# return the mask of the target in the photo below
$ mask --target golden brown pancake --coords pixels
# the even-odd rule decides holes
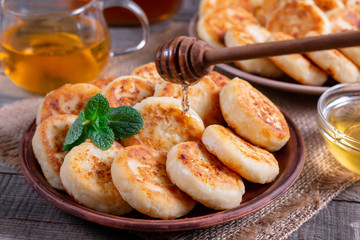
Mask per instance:
[[[208,75],[215,83],[220,89],[227,84],[230,80],[230,78],[226,77],[226,76],[215,71],[211,71]]]
[[[250,45],[257,43],[257,39],[261,39],[262,42],[265,41],[266,37],[265,35],[269,36],[270,34],[267,30],[258,25],[245,25],[241,24],[233,27],[226,33],[225,38],[225,43],[227,47],[232,47]],[[235,61],[234,64],[241,69],[247,72],[271,78],[277,78],[284,74],[274,63],[267,58],[258,58],[256,59],[251,59],[247,60]],[[261,35],[257,36],[253,37],[253,35]]]
[[[288,125],[281,111],[264,95],[244,80],[238,78],[234,78],[220,91],[220,105],[225,120],[230,127],[240,136],[246,139],[253,144],[271,151],[276,151],[282,148],[287,142],[290,136]]]
[[[63,114],[61,115],[54,115],[47,118],[38,124],[34,135],[32,141],[32,143],[34,154],[40,165],[44,175],[47,180],[51,186],[55,188],[60,190],[64,190],[62,183],[59,176],[60,168],[63,163],[67,151],[62,151],[67,133],[73,123],[77,117],[77,115],[67,114]]]
[[[340,0],[314,0],[315,4],[322,10],[326,12],[334,9],[343,8],[345,7],[343,2]]]
[[[242,196],[245,192],[245,188],[242,180],[240,176],[236,174],[225,166],[213,155],[208,152],[202,143],[189,141],[187,142],[180,143],[171,148],[167,156],[166,166],[166,170],[171,181],[183,191],[197,201],[210,208],[221,210],[228,209],[239,206],[242,200]]]
[[[321,34],[327,34],[331,33],[331,25],[324,12],[315,5],[303,2],[291,2],[284,5],[273,12],[267,22],[266,26],[269,31],[274,32],[283,32],[295,37],[296,38],[300,37],[304,37],[307,33],[311,31],[315,31]]]
[[[219,95],[220,89],[209,76],[204,76],[196,85],[190,86],[188,92],[190,107],[196,111],[202,119],[205,125],[205,126],[216,123],[219,124],[223,122],[223,118],[220,110],[219,99]],[[168,82],[164,82],[157,86],[154,95],[156,97],[172,97],[181,100],[182,98],[181,88],[179,84],[176,84]]]
[[[144,99],[153,95],[154,91],[154,85],[149,81],[137,76],[133,76],[124,76],[117,78],[105,87],[102,92],[104,96],[109,100],[110,107],[127,106],[132,106]]]
[[[164,81],[158,73],[156,69],[156,66],[154,62],[151,62],[140,66],[133,70],[132,75],[138,76],[148,80],[154,84],[154,85],[162,83]]]
[[[66,191],[71,196],[73,196],[76,201],[90,208],[103,212],[116,215],[121,215],[130,212],[132,209],[123,199],[114,185],[112,180],[111,171],[111,165],[117,155],[123,148],[120,144],[115,141],[113,145],[107,150],[102,150],[97,147],[90,141],[87,141],[73,148],[66,156],[60,171],[60,176]]]
[[[231,130],[220,125],[211,125],[205,129],[202,140],[208,151],[218,157],[221,162],[235,172],[249,181],[263,184],[271,182],[275,179],[279,172],[279,166],[277,161],[271,153],[261,148],[255,146],[244,140],[238,136]]]
[[[122,140],[123,146],[142,145],[165,152],[168,152],[171,147],[181,142],[192,140],[197,141],[201,138],[204,127],[203,121],[195,111],[191,109],[185,114],[181,107],[181,101],[177,99],[168,97],[150,97],[133,106],[142,114],[144,121],[144,125],[139,134],[133,136]]]
[[[327,74],[319,68],[313,64],[301,54],[289,54],[287,55],[283,55],[279,56],[269,57],[269,59],[275,63],[280,69],[292,78],[301,84],[318,86],[322,85],[326,82],[327,78]],[[294,38],[282,32],[274,32],[269,39],[269,41],[276,41],[289,40]]]
[[[197,26],[197,31],[200,38],[208,43],[211,47],[225,47],[224,38],[227,31],[233,26],[242,23],[257,23],[256,18],[250,13],[244,9],[235,5],[230,7],[223,7],[215,10],[206,14],[199,19]]]
[[[86,104],[95,94],[101,93],[101,89],[91,84],[85,83],[81,83],[77,84],[66,84],[61,87],[50,92],[46,95],[38,110],[36,120],[37,124],[38,124],[45,119],[53,115],[66,114],[74,114],[79,115],[81,110],[84,110]]]
[[[354,63],[353,63],[347,58],[339,51],[335,49],[331,49],[327,50],[310,52],[306,53],[306,55],[310,60],[316,64],[329,75],[334,79],[340,83],[360,81],[360,74],[359,70]],[[306,36],[313,37],[319,35],[313,32],[309,32]]]
[[[360,30],[360,13],[354,10],[347,8],[339,8],[331,11],[327,12],[327,16],[331,24],[333,34],[334,33],[346,31],[353,31]]]
[[[117,78],[115,77],[102,77],[104,78],[99,78],[94,80],[90,82],[89,83],[94,85],[101,89],[102,90],[111,82],[115,79]]]
[[[144,146],[137,145],[137,146],[126,147],[123,151],[121,151],[113,163],[111,169],[111,174],[115,185],[124,199],[134,208],[140,212],[154,218],[169,219],[180,217],[188,213],[195,205],[195,201],[180,190],[171,182],[166,173],[166,154]]]
[[[201,0],[199,6],[199,16],[202,16],[216,9],[229,6],[239,6],[250,12],[252,12],[252,4],[250,0]]]

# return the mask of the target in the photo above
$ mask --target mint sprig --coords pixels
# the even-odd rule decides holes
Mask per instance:
[[[127,106],[122,106],[115,108],[110,108],[108,100],[101,94],[97,94],[89,100],[84,109],[72,125],[66,136],[63,148],[63,151],[68,151],[85,141],[88,137],[98,148],[105,150],[109,149],[113,144],[115,139],[121,139],[129,137],[139,133],[144,124],[141,114],[134,108]]]

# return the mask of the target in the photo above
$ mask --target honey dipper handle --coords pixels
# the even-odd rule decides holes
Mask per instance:
[[[290,40],[260,43],[256,44],[236,47],[212,49],[205,50],[203,62],[208,66],[220,63],[226,63],[241,60],[281,55],[314,51],[329,49],[334,49],[355,46],[360,45],[360,31],[354,31],[352,32],[348,32],[317,36]]]

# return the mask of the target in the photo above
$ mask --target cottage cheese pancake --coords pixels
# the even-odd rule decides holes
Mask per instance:
[[[332,32],[334,33],[346,31],[353,31],[360,30],[360,13],[354,10],[347,8],[339,8],[328,12],[326,14],[331,24]]]
[[[204,123],[196,112],[192,108],[186,113],[184,113],[181,107],[181,101],[177,99],[169,97],[150,97],[133,106],[142,114],[144,121],[144,125],[139,134],[133,136],[122,140],[124,146],[138,145],[142,145],[156,149],[161,151],[168,152],[172,146],[184,141],[195,140],[193,141],[200,140],[204,129]]]
[[[242,139],[231,130],[220,125],[211,125],[205,129],[202,140],[208,151],[218,157],[221,162],[247,180],[251,182],[265,184],[273,181],[279,173],[279,164],[273,155],[269,152],[261,148],[257,147]]]
[[[230,80],[229,78],[224,75],[219,73],[215,71],[211,71],[208,75],[215,83],[220,89],[227,84]]]
[[[211,47],[225,47],[224,39],[226,32],[233,26],[244,22],[249,23],[256,23],[258,22],[254,16],[243,8],[236,6],[229,7],[223,7],[215,10],[206,14],[200,18],[197,24],[197,31],[200,38],[208,43]]]
[[[66,156],[60,171],[60,176],[66,191],[69,195],[73,196],[76,201],[90,208],[103,212],[116,215],[121,215],[130,212],[132,209],[123,199],[114,185],[112,181],[111,170],[111,165],[116,155],[122,150],[122,146],[116,142],[107,150],[102,150],[98,148],[91,142],[87,141],[73,148]]]
[[[202,16],[216,9],[226,6],[232,6],[236,5],[241,7],[250,12],[252,12],[252,5],[250,0],[201,0],[199,6],[199,16]]]
[[[330,11],[334,9],[338,9],[343,8],[345,7],[344,3],[340,0],[314,0],[315,3],[319,8],[325,12]]]
[[[227,123],[237,134],[246,139],[253,144],[257,145],[271,151],[276,151],[283,147],[287,142],[290,136],[289,128],[283,115],[277,107],[265,96],[247,82],[238,78],[235,78],[222,89],[220,93],[220,105],[224,118]]]
[[[271,182],[275,179],[279,172],[279,168],[278,163],[274,156],[269,152],[261,148],[255,146],[242,139],[231,130],[220,125],[211,125],[205,129],[202,140],[208,151],[218,157],[220,161],[232,170],[249,181],[262,184]]]
[[[105,77],[103,78],[99,78],[94,80],[90,82],[89,83],[94,85],[101,89],[102,90],[110,83],[115,79],[117,78],[115,77]]]
[[[273,78],[277,78],[284,74],[274,63],[267,58],[259,58],[255,59],[243,60],[234,62],[234,64],[244,71],[251,73],[257,74],[263,76]],[[254,44],[258,42],[251,34],[246,31],[246,26],[242,25],[238,25],[233,27],[226,33],[225,38],[225,45],[228,47],[232,47],[248,45]],[[259,25],[259,32],[252,31],[254,35],[262,35],[260,31],[261,31],[261,27]],[[265,41],[266,37],[264,36],[258,36],[261,40]],[[257,29],[254,27],[248,30],[252,29]],[[256,24],[251,26],[257,26]],[[268,37],[270,34],[268,32]],[[263,31],[267,32],[266,30]]]
[[[40,165],[44,175],[47,180],[51,186],[55,188],[60,190],[64,190],[59,174],[60,172],[60,168],[63,163],[65,156],[67,153],[62,150],[65,140],[66,135],[74,121],[75,121],[78,115],[66,114],[60,115],[54,115],[47,118],[37,125],[35,133],[32,140],[32,143],[34,154]]]
[[[310,52],[306,53],[306,56],[323,70],[334,79],[340,83],[360,81],[360,73],[358,68],[347,58],[339,51],[335,49],[328,50]],[[319,35],[313,32],[309,32],[306,36],[316,36]]]
[[[180,217],[188,213],[195,205],[195,201],[185,194],[172,183],[168,177],[166,171],[166,154],[144,146],[137,145],[137,146],[126,147],[116,158],[111,167],[111,174],[115,185],[124,199],[135,209],[142,213],[155,218],[170,219]]]
[[[202,143],[189,141],[187,142],[180,143],[171,148],[167,156],[166,166],[166,170],[172,182],[197,201],[210,208],[220,210],[229,209],[240,205],[245,189],[241,177],[233,172],[225,166],[213,155],[208,152]]]
[[[188,94],[189,98],[190,107],[197,112],[204,122],[205,126],[216,123],[219,124],[223,122],[223,118],[221,112],[219,102],[219,95],[220,89],[209,76],[205,76],[196,84],[192,86],[189,86]],[[181,85],[168,82],[164,82],[157,86],[155,90],[154,97],[172,97],[181,100],[182,98],[181,89]]]
[[[311,85],[318,86],[322,85],[326,82],[327,78],[327,74],[319,68],[313,64],[301,54],[290,54],[286,55],[270,57],[268,58],[274,63],[284,72],[292,78],[298,82],[307,85]],[[269,41],[277,41],[293,39],[291,36],[281,32],[272,33],[272,35],[269,39]]]
[[[153,85],[159,84],[163,82],[164,81],[158,73],[156,69],[156,66],[154,62],[151,62],[140,66],[133,70],[132,75],[138,76],[148,80],[153,83]]]
[[[36,123],[39,124],[43,120],[53,115],[64,114],[74,114],[79,115],[81,110],[84,110],[86,104],[92,97],[98,93],[101,93],[101,89],[91,84],[83,83],[77,84],[66,84],[61,87],[50,92],[46,95],[39,108],[36,119]]]
[[[324,12],[315,5],[303,2],[298,2],[294,1],[286,4],[279,8],[275,11],[271,15],[267,22],[266,27],[269,31],[274,32],[283,32],[288,34],[297,38],[304,37],[307,33],[311,31],[315,31],[321,34],[327,34],[331,33],[331,25]]]
[[[110,107],[127,106],[132,106],[139,102],[145,98],[152,96],[154,92],[154,85],[149,81],[143,78],[136,76],[122,76],[114,80],[103,89],[102,94],[108,99]]]

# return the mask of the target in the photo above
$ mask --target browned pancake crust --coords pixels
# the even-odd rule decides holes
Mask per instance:
[[[220,185],[222,186],[227,185],[231,186],[234,185],[238,185],[238,181],[242,181],[240,177],[228,168],[217,159],[214,155],[210,154],[202,143],[188,141],[190,142],[185,142],[178,145],[177,158],[181,160],[182,163],[199,181],[204,182],[213,187]],[[197,158],[203,154],[205,155],[206,161],[201,160]],[[208,171],[204,171],[205,168]]]
[[[74,114],[78,115],[82,109],[83,111],[86,104],[95,94],[101,93],[101,89],[91,84],[86,84],[83,83],[79,84],[66,84],[59,88],[51,92],[46,95],[37,115],[37,124],[43,120],[53,115],[66,114]]]
[[[150,62],[152,63],[145,64],[140,66],[133,70],[132,75],[138,76],[148,80],[152,82],[154,85],[162,83],[164,81],[161,77],[157,71],[156,66],[154,62]]]
[[[216,9],[223,7],[232,6],[239,6],[250,12],[252,12],[252,5],[250,0],[203,0],[200,2],[199,11],[200,16],[201,16]]]
[[[224,46],[224,37],[227,31],[233,26],[240,23],[245,23],[245,22],[258,24],[258,23],[255,17],[250,13],[244,9],[240,7],[236,6],[229,7],[223,7],[215,10],[207,14],[201,19],[202,23],[201,28],[204,28],[204,31],[208,34],[211,39],[219,45]]]
[[[99,78],[94,80],[90,82],[89,83],[94,85],[101,89],[104,89],[109,83],[113,81],[116,77],[102,77],[104,78]]]
[[[226,77],[226,76],[215,71],[211,71],[208,75],[215,83],[220,89],[227,84],[230,80],[230,78]]]
[[[110,107],[127,106],[132,106],[139,102],[143,99],[149,97],[153,95],[155,89],[153,84],[149,81],[145,79],[135,76],[125,76],[116,79],[111,82],[103,91],[103,95],[109,100]]]
[[[319,32],[321,34],[325,34],[329,33],[330,29],[330,25],[327,18],[321,10],[314,5],[296,1],[294,2],[290,2],[286,4],[282,7],[276,10],[271,16],[268,21],[266,26],[269,31],[274,32],[283,32],[293,36],[297,38],[300,37],[304,37],[308,32],[313,31]]]

